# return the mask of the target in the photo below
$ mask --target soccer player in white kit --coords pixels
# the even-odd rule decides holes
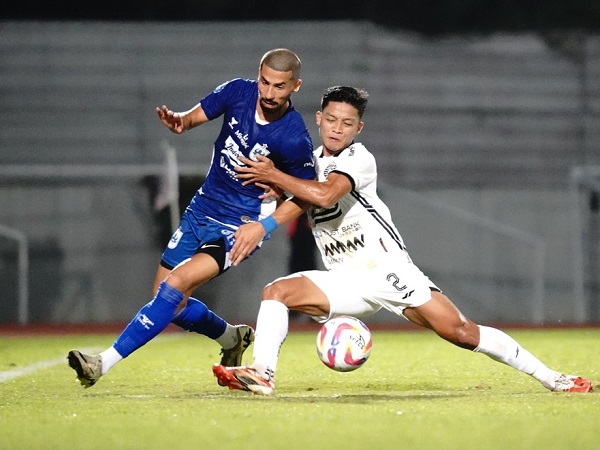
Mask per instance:
[[[390,211],[376,193],[377,174],[375,158],[356,138],[363,128],[362,116],[367,103],[367,92],[352,87],[336,86],[325,91],[316,120],[323,145],[314,151],[318,180],[302,180],[281,172],[266,158],[260,156],[258,162],[243,160],[247,167],[238,168],[238,176],[247,182],[266,183],[294,196],[298,211],[292,213],[293,203],[270,216],[280,225],[302,211],[298,198],[306,203],[312,230],[326,269],[299,272],[276,280],[264,288],[257,320],[254,348],[254,362],[251,366],[231,367],[215,364],[213,370],[221,385],[269,396],[275,389],[274,377],[280,349],[287,335],[289,310],[300,311],[322,322],[339,315],[366,316],[384,308],[414,323],[432,330],[444,339],[460,347],[481,353],[534,377],[546,388],[553,391],[590,392],[593,384],[587,379],[551,370],[512,338],[498,329],[479,325],[468,319],[412,261],[398,231],[392,222]],[[259,239],[265,233],[260,224],[248,224],[243,231]],[[233,247],[232,258],[235,264],[243,258],[246,249]],[[253,239],[247,245],[251,248]]]

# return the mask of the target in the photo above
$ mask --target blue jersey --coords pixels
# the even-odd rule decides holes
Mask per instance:
[[[312,144],[308,131],[300,114],[291,103],[287,111],[279,120],[265,124],[258,124],[256,118],[256,106],[258,98],[258,82],[254,80],[234,79],[223,84],[202,99],[200,103],[207,117],[211,120],[223,115],[223,123],[220,133],[214,144],[211,165],[204,184],[196,194],[188,208],[196,215],[207,216],[222,222],[234,225],[256,220],[271,213],[274,208],[265,208],[262,201],[257,197],[264,192],[253,184],[244,186],[233,168],[243,165],[239,160],[240,155],[255,160],[257,154],[268,156],[279,170],[296,177],[306,179],[315,179],[315,171],[312,154]]]

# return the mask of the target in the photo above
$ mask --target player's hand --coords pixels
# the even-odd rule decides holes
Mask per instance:
[[[235,241],[230,253],[230,258],[234,266],[237,266],[255,250],[266,234],[265,230],[262,224],[258,222],[251,222],[253,223],[244,224],[240,226],[234,235]]]
[[[277,170],[272,160],[262,155],[257,155],[257,162],[243,156],[239,157],[240,162],[242,162],[245,166],[236,166],[235,168],[238,178],[244,179],[243,185],[260,182],[265,183],[269,183],[272,173]]]
[[[273,186],[258,182],[257,181],[256,186],[264,190],[264,193],[259,196],[259,199],[263,200],[278,201],[285,199],[285,195],[284,191],[276,186]]]
[[[159,119],[168,129],[177,134],[180,134],[184,132],[184,128],[183,121],[181,115],[170,110],[164,105],[161,108],[157,107],[156,109]]]

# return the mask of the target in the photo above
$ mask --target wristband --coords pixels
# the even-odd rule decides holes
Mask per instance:
[[[269,234],[278,228],[278,224],[276,220],[271,216],[269,216],[259,221],[265,230],[267,234]]]

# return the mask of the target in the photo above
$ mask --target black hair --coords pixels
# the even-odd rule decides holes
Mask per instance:
[[[331,102],[341,102],[350,104],[357,109],[360,119],[362,117],[367,105],[368,99],[368,94],[366,90],[347,86],[335,86],[325,89],[321,102],[321,111]]]

